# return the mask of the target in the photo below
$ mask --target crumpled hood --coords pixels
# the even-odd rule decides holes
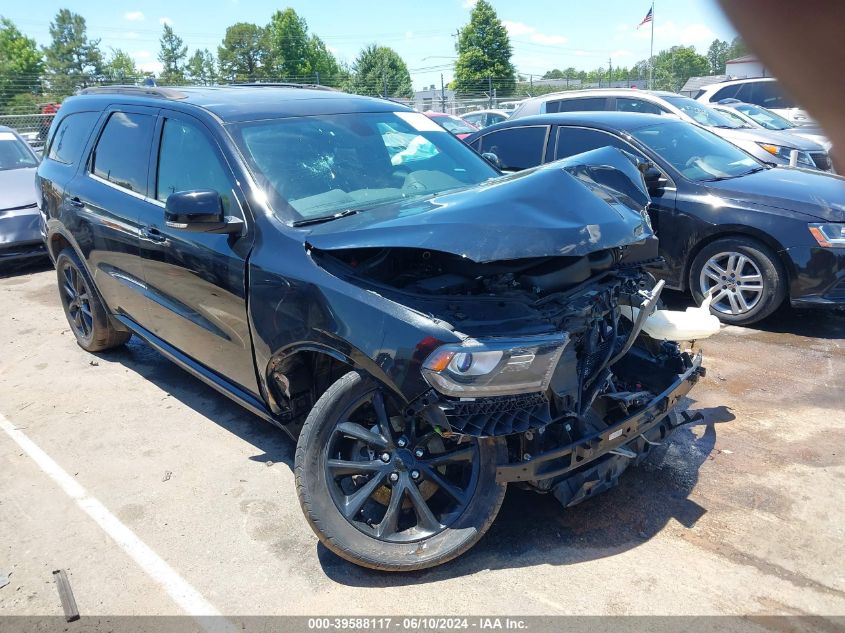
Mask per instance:
[[[845,222],[845,178],[819,171],[775,167],[737,178],[707,183],[707,187],[715,194],[717,189],[721,196],[744,203],[750,202],[826,220],[834,222]]]
[[[322,250],[399,247],[428,249],[460,255],[479,263],[532,257],[563,256],[581,256],[594,251],[633,244],[653,235],[646,211],[650,199],[640,174],[627,155],[617,149],[608,147],[581,154],[513,175],[500,178],[473,187],[418,200],[381,206],[315,226],[306,239],[309,246]]]
[[[0,210],[17,208],[36,203],[35,176],[36,168],[22,168],[10,170],[0,170]]]

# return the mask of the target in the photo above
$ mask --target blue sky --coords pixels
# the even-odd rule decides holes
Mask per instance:
[[[249,0],[115,0],[108,2],[89,0],[39,0],[36,11],[27,2],[6,2],[0,12],[40,44],[47,44],[49,23],[59,8],[66,7],[86,17],[90,37],[101,38],[103,49],[120,48],[132,54],[141,69],[156,71],[161,22],[168,20],[190,48],[216,49],[228,25],[241,21],[265,25],[274,11],[290,6],[306,19],[311,31],[318,34],[341,60],[352,61],[363,46],[374,42],[395,48],[407,62],[416,89],[440,81],[440,72],[450,81],[455,30],[467,23],[473,0],[428,0],[424,2],[407,0],[335,0],[272,2]],[[540,74],[552,68],[573,67],[587,69],[606,67],[609,56],[615,65],[629,65],[648,56],[650,28],[636,28],[651,4],[646,0],[524,0],[520,2],[491,0],[509,31],[514,51],[513,61],[519,72]],[[702,54],[714,37],[731,40],[736,34],[713,0],[659,0],[655,9],[655,51],[675,44],[694,45]]]

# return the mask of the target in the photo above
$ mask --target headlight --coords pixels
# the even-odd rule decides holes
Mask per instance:
[[[791,152],[795,149],[790,147],[774,145],[765,143],[756,143],[766,151],[775,156],[789,162],[791,157]],[[810,167],[815,169],[815,164],[809,154],[805,151],[797,150],[798,154],[797,159],[798,164]]]
[[[811,233],[821,247],[829,248],[836,247],[845,247],[845,223],[820,223],[808,225]]]
[[[444,395],[467,398],[541,392],[547,389],[553,373],[562,352],[569,341],[569,336],[565,333],[510,339],[467,340],[461,344],[451,344],[438,347],[425,361],[422,368],[423,375],[431,386]]]

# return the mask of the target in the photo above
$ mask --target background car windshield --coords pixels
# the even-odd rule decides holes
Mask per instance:
[[[297,220],[327,216],[349,209],[363,209],[373,205],[405,200],[477,184],[499,174],[470,148],[420,113],[402,112],[397,113],[363,113],[265,120],[240,124],[231,128],[234,137],[268,195],[271,205],[284,219]]]
[[[0,170],[10,170],[35,167],[37,166],[37,161],[33,155],[21,140],[10,132],[0,132]]]
[[[745,114],[759,124],[764,127],[771,130],[783,130],[795,127],[791,122],[777,114],[764,108],[750,104],[743,104],[735,106],[737,110]]]
[[[454,134],[469,134],[475,132],[477,128],[472,127],[462,120],[455,117],[448,116],[446,117],[436,117],[434,120],[445,128],[445,129]]]
[[[708,131],[681,121],[673,121],[643,127],[632,131],[632,135],[670,164],[689,180],[703,181],[737,177],[762,168],[760,163],[737,147]]]
[[[681,96],[665,96],[665,100],[682,111],[696,122],[707,127],[736,128],[745,127],[740,123],[736,123],[724,116],[720,113],[690,98]]]

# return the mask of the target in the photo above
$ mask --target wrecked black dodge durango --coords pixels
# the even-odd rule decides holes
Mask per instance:
[[[386,571],[431,567],[458,556],[479,540],[496,516],[509,481],[554,495],[566,507],[612,486],[622,472],[685,421],[673,409],[703,373],[700,357],[673,341],[702,339],[719,329],[706,307],[679,313],[656,309],[661,287],[642,271],[654,240],[646,211],[649,202],[638,167],[618,149],[602,149],[507,177],[427,117],[394,103],[317,89],[235,86],[222,88],[95,88],[66,101],[55,119],[37,178],[39,201],[64,311],[79,344],[92,353],[118,346],[135,336],[297,440],[294,479],[307,520],[326,547],[354,563]]]

